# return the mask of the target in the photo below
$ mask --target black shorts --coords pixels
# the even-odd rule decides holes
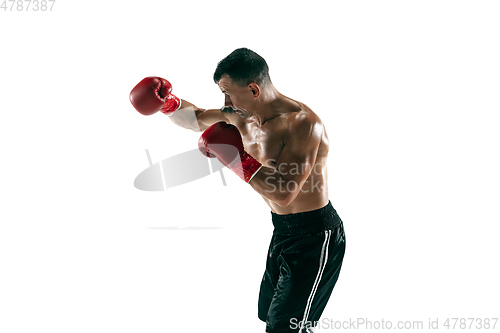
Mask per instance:
[[[272,212],[272,220],[275,227],[268,253],[266,269],[261,283],[258,306],[258,315],[260,319],[266,322],[266,332],[272,333],[295,332],[308,332],[305,327],[313,327],[320,318],[334,287],[339,275],[345,251],[345,236],[342,221],[329,201],[327,206],[317,210],[297,214],[279,215]]]

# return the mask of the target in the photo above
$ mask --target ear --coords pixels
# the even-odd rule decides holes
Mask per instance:
[[[254,83],[250,83],[248,86],[248,87],[252,93],[253,97],[256,99],[260,97],[261,91],[261,90],[258,84]]]

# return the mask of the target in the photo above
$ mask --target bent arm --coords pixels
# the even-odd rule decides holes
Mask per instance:
[[[260,169],[249,183],[259,194],[281,206],[285,207],[292,203],[301,191],[302,187],[309,177],[316,161],[316,158],[321,140],[323,130],[321,125],[309,118],[304,118],[294,121],[294,125],[290,127],[289,133],[284,147],[276,164],[276,169],[265,167]]]

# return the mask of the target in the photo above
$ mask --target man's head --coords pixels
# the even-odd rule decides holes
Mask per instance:
[[[214,74],[214,82],[218,83],[224,74],[230,77],[233,82],[241,87],[245,87],[252,83],[256,83],[260,86],[263,86],[271,82],[269,75],[268,65],[264,59],[256,53],[246,48],[240,48],[235,50],[225,58],[219,62]]]
[[[219,62],[214,75],[214,81],[225,95],[225,106],[227,111],[234,111],[244,118],[251,115],[263,91],[273,89],[266,61],[256,53],[246,48],[241,48],[236,50]]]

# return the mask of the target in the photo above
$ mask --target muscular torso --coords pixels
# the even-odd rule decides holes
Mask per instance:
[[[322,132],[320,142],[313,167],[307,179],[297,197],[287,206],[283,207],[263,196],[262,196],[273,212],[280,214],[286,214],[310,211],[324,207],[328,202],[327,170],[326,166],[329,146],[327,134],[321,121],[307,106],[299,102],[294,101],[300,107],[289,112],[285,112],[269,120],[260,126],[254,117],[243,118],[234,113],[225,114],[229,121],[238,128],[242,136],[243,143],[246,151],[266,167],[274,169],[278,168],[277,163],[281,153],[285,146],[287,141],[287,136],[292,135],[294,129],[290,127],[289,117],[298,116],[297,112],[304,116],[313,117],[316,122],[320,125]],[[294,172],[302,172],[302,167],[298,164]]]

